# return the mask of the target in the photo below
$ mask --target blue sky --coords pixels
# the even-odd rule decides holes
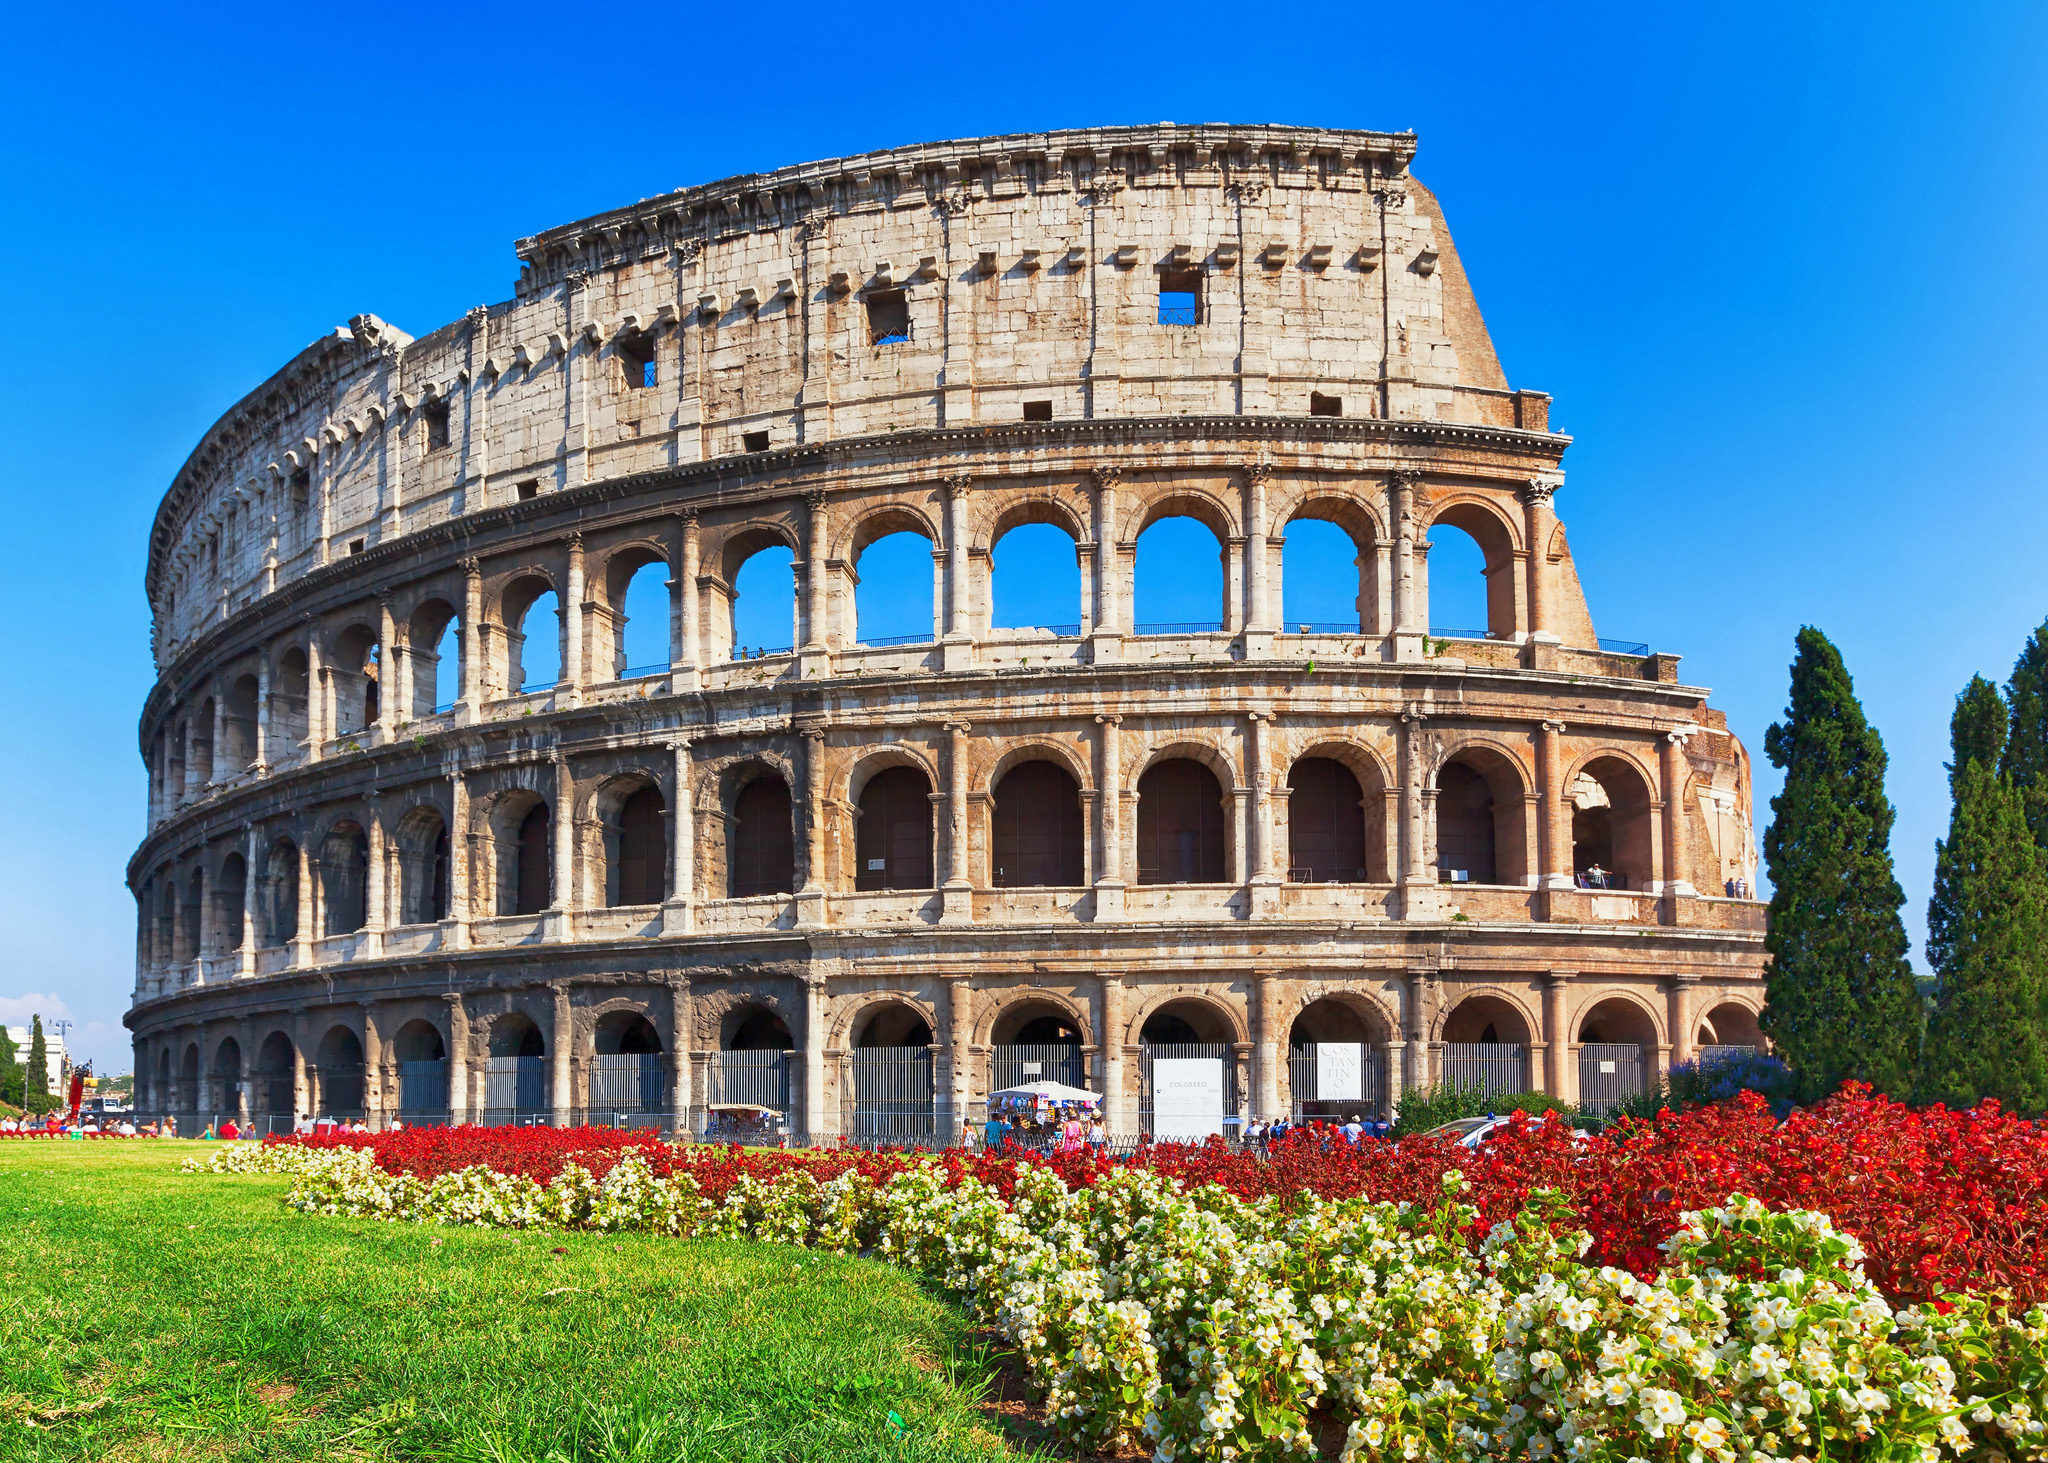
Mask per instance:
[[[29,7],[13,16],[0,183],[11,346],[0,361],[0,582],[12,694],[0,731],[8,787],[0,849],[0,1016],[69,1014],[77,1050],[125,1068],[134,910],[120,880],[145,810],[134,722],[151,679],[141,578],[150,516],[171,475],[212,420],[315,336],[368,309],[417,334],[510,292],[515,237],[682,185],[787,163],[936,138],[1099,123],[1267,121],[1419,131],[1416,171],[1440,197],[1512,384],[1555,393],[1554,425],[1575,436],[1560,500],[1599,633],[1678,652],[1754,751],[1783,704],[1793,631],[1813,621],[1838,640],[1891,753],[1898,861],[1916,938],[1946,807],[1942,764],[1951,699],[1973,672],[2004,678],[2026,633],[2048,613],[2042,427],[2048,356],[2048,6],[1783,5],[1700,7],[1409,5],[1034,9],[399,7]],[[1451,619],[1449,556],[1432,561],[1440,624]],[[870,612],[918,628],[918,598]],[[1026,588],[1045,576],[997,565]],[[1188,619],[1207,591],[1190,575]]]

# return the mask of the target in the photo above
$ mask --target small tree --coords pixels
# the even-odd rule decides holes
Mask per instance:
[[[2048,621],[2034,631],[2016,662],[2007,689],[2011,728],[1997,766],[2020,792],[2026,820],[2036,844],[2048,850]]]
[[[1953,804],[1949,836],[1938,843],[1934,888],[1929,907],[1927,953],[1936,977],[1934,1008],[1922,1057],[1921,1096],[1964,1106],[1990,1095],[2021,1111],[2039,1112],[2048,1106],[2048,1038],[2039,1019],[2044,991],[2048,991],[2048,859],[2028,828],[2022,792],[1998,768],[2007,740],[2007,707],[1994,686],[1977,676],[1959,697],[1952,721],[1952,761],[1949,767]]]
[[[54,1104],[49,1089],[48,1050],[39,1014],[32,1017],[31,1041],[25,1081],[25,1109],[34,1113],[48,1112]]]
[[[1906,955],[1908,943],[1899,911],[1905,899],[1893,869],[1888,842],[1895,814],[1883,791],[1886,757],[1881,739],[1865,718],[1840,654],[1823,633],[1809,625],[1798,632],[1786,720],[1767,729],[1765,748],[1770,761],[1787,772],[1763,843],[1773,890],[1765,947],[1771,956],[1762,1025],[1793,1069],[1800,1095],[1817,1099],[1848,1078],[1862,1079],[1894,1095],[1912,1091],[1924,1015]]]

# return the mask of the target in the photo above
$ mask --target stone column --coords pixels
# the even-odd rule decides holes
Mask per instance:
[[[580,531],[573,531],[567,536],[565,588],[560,600],[562,646],[560,660],[560,700],[571,706],[580,703],[580,693],[586,680],[584,667],[585,585],[583,542]]]
[[[1688,1062],[1695,1058],[1695,1034],[1694,999],[1699,976],[1688,972],[1673,975],[1666,984],[1670,1058],[1673,1063]]]
[[[309,1041],[310,1017],[302,1011],[294,1024],[292,1070],[294,1119],[301,1115],[315,1116],[314,1106],[317,1095],[315,1088],[316,1068],[308,1059],[306,1049]]]
[[[204,860],[194,867],[193,876],[200,886],[198,905],[198,925],[195,941],[197,953],[197,962],[203,979],[206,967],[205,962],[217,953],[218,934],[214,899],[215,891]]]
[[[1436,874],[1428,862],[1430,839],[1427,821],[1433,799],[1426,795],[1428,750],[1423,712],[1411,705],[1401,715],[1399,747],[1402,780],[1399,800],[1401,876],[1401,918],[1406,919],[1432,919],[1441,909]]]
[[[1120,971],[1106,970],[1098,973],[1101,1028],[1097,1034],[1098,1046],[1102,1054],[1104,1097],[1104,1123],[1113,1136],[1124,1136],[1135,1129],[1126,1098],[1127,1076],[1125,1061],[1125,992]]]
[[[965,504],[972,480],[964,474],[945,478],[946,504],[945,529],[946,539],[945,630],[942,660],[945,669],[966,669],[972,665],[974,632],[971,601],[969,544],[965,520]]]
[[[1404,973],[1405,987],[1402,1015],[1407,1049],[1408,1069],[1404,1086],[1409,1091],[1427,1091],[1431,1085],[1428,996],[1435,972],[1427,968],[1411,968]]]
[[[819,489],[805,494],[807,512],[804,551],[804,627],[799,647],[803,652],[824,653],[829,647],[826,602],[827,583],[825,562],[828,537],[826,494]]]
[[[1559,642],[1554,630],[1547,556],[1547,547],[1555,527],[1552,497],[1559,483],[1555,479],[1539,477],[1531,480],[1519,492],[1525,511],[1525,534],[1528,553],[1526,594],[1529,612],[1528,639],[1551,644]]]
[[[1270,972],[1255,972],[1253,977],[1256,1019],[1257,1057],[1257,1093],[1252,1116],[1269,1120],[1280,1115],[1282,1110],[1279,1098],[1279,1076],[1288,1058],[1287,1032],[1280,1025],[1280,980]]]
[[[827,893],[825,879],[824,819],[825,815],[824,756],[825,731],[815,728],[803,730],[802,799],[804,865],[801,885],[796,897],[796,921],[799,927],[819,927],[827,922]]]
[[[567,981],[551,982],[552,1016],[548,1053],[550,1077],[550,1121],[557,1128],[572,1124],[575,1104],[573,1073],[574,1028],[570,989]]]
[[[670,581],[672,650],[671,658],[672,690],[679,692],[697,688],[702,653],[698,585],[700,551],[698,517],[696,509],[686,509],[678,518],[677,571]]]
[[[374,795],[367,799],[367,855],[365,875],[365,919],[361,949],[365,957],[374,958],[382,954],[382,935],[388,924],[388,852],[381,800]]]
[[[270,722],[271,716],[271,690],[270,679],[272,656],[271,646],[261,647],[257,668],[258,686],[253,770],[261,772],[267,770],[272,754],[273,746]]]
[[[687,739],[678,739],[667,744],[671,759],[670,893],[663,912],[663,934],[688,934],[693,926],[694,898],[694,848],[695,840],[691,742]]]
[[[384,1126],[384,1046],[381,1017],[381,1003],[373,1001],[362,1003],[364,1070],[364,1121],[373,1132],[382,1130]]]
[[[1572,1102],[1577,1100],[1575,1065],[1572,1060],[1573,1035],[1568,1031],[1567,999],[1573,972],[1553,970],[1543,976],[1544,1033],[1546,1044],[1544,1081],[1546,1093],[1563,1101]]]
[[[486,694],[485,661],[488,653],[487,640],[482,623],[483,597],[480,561],[473,556],[459,561],[464,574],[464,604],[460,629],[461,659],[461,681],[460,698],[455,710],[457,724],[476,721]]]
[[[1674,731],[1665,734],[1660,743],[1660,780],[1662,785],[1664,892],[1674,903],[1674,924],[1676,920],[1675,904],[1676,900],[1696,898],[1697,892],[1689,880],[1688,811],[1686,783],[1689,768],[1683,753],[1687,732]]]
[[[1574,886],[1569,804],[1563,782],[1562,721],[1543,721],[1538,730],[1538,767],[1540,888],[1571,890]]]
[[[1390,658],[1397,661],[1414,661],[1422,659],[1422,641],[1426,633],[1427,605],[1417,603],[1414,558],[1414,501],[1421,475],[1411,470],[1398,470],[1388,475],[1386,488],[1389,520],[1395,532],[1390,570],[1392,598],[1393,636]]]
[[[238,1023],[237,1038],[240,1055],[240,1070],[235,1108],[237,1122],[246,1128],[252,1121],[254,1101],[255,1069],[258,1055],[255,1042],[255,1024],[253,1020],[244,1019]],[[139,1066],[137,1072],[138,1081],[142,1078]]]
[[[470,1058],[470,1033],[464,997],[459,993],[445,993],[442,998],[447,1008],[448,1044],[448,1098],[451,1125],[461,1125],[469,1120],[471,1089]]]
[[[394,734],[399,715],[401,698],[400,677],[397,672],[400,656],[395,642],[397,632],[387,593],[378,593],[380,659],[378,669],[379,706],[375,726],[380,743],[388,743]]]
[[[241,934],[236,949],[238,957],[238,975],[245,976],[253,975],[256,951],[262,943],[257,928],[259,906],[257,899],[259,857],[261,853],[262,832],[259,826],[252,824],[245,832],[245,875],[242,894]]]
[[[292,966],[305,967],[312,964],[312,945],[316,935],[313,927],[315,911],[314,884],[316,865],[302,829],[297,845],[297,929],[292,945]]]
[[[1247,533],[1245,548],[1248,605],[1244,642],[1246,659],[1262,659],[1271,656],[1275,617],[1269,589],[1270,569],[1269,520],[1266,490],[1272,475],[1272,469],[1261,462],[1247,469],[1245,475],[1244,502]]]
[[[198,1055],[198,1073],[195,1105],[203,1131],[205,1125],[217,1116],[222,1106],[214,1089],[209,1034],[203,1023],[195,1027],[195,1039]],[[51,1084],[53,1089],[58,1085],[54,1071],[51,1075]]]
[[[948,1018],[947,1047],[950,1070],[950,1119],[954,1132],[948,1139],[948,1146],[952,1146],[971,1109],[973,1068],[972,1044],[973,995],[972,976],[965,973],[949,972],[945,979]]]
[[[1251,802],[1247,867],[1252,917],[1271,917],[1280,913],[1279,887],[1285,878],[1274,866],[1273,773],[1270,744],[1271,712],[1247,712]]]
[[[565,753],[557,748],[552,757],[554,772],[554,806],[552,810],[552,871],[551,929],[545,938],[552,940],[572,939],[572,913],[582,905],[576,890],[575,790],[573,776]]]
[[[329,708],[330,700],[327,674],[320,648],[318,627],[314,625],[307,637],[306,649],[308,665],[307,739],[304,744],[306,758],[310,761],[319,759],[322,746],[329,734]],[[188,772],[192,762],[188,754],[187,762]]]
[[[469,805],[465,776],[459,769],[449,774],[451,791],[450,806],[447,929],[447,942],[451,948],[466,948],[469,942],[469,925],[474,916],[472,883],[473,853]]]
[[[1120,715],[1098,716],[1100,765],[1098,772],[1098,831],[1099,853],[1095,886],[1095,920],[1112,921],[1122,918],[1124,892],[1127,886],[1121,874]]]
[[[948,789],[947,797],[948,837],[946,872],[942,896],[942,923],[971,922],[973,917],[971,877],[969,871],[968,763],[967,736],[972,724],[963,720],[946,722]]]
[[[1094,468],[1094,521],[1095,609],[1091,639],[1092,659],[1098,662],[1118,660],[1122,638],[1126,631],[1118,594],[1121,567],[1116,544],[1117,484],[1121,470],[1111,466]]]
[[[676,973],[669,977],[668,987],[670,1002],[670,1043],[668,1053],[671,1123],[673,1133],[679,1137],[690,1132],[693,1100],[690,1055],[694,1015],[691,982],[686,974]]]
[[[825,984],[822,977],[807,976],[804,983],[805,1005],[803,1064],[804,1078],[804,1121],[806,1140],[814,1144],[828,1133],[824,1086],[825,1050]]]
[[[209,782],[217,784],[226,780],[225,766],[227,754],[227,694],[225,688],[217,686],[213,699],[215,707],[211,749],[211,764],[209,770]]]

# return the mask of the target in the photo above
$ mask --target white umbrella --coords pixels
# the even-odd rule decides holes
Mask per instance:
[[[1003,1089],[990,1094],[990,1101],[1003,1098],[1029,1098],[1054,1103],[1075,1103],[1098,1104],[1101,1100],[1098,1094],[1057,1082],[1043,1080]]]

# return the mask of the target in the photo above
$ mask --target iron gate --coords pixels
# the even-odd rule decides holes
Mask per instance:
[[[513,1121],[522,1116],[543,1116],[548,1112],[546,1058],[541,1056],[493,1056],[486,1059],[483,1111],[483,1121],[487,1124]]]
[[[777,1050],[721,1051],[712,1053],[706,1065],[706,1091],[703,1098],[704,1105],[735,1104],[754,1104],[781,1112],[788,1111],[789,1087],[787,1053]]]
[[[1039,1081],[1051,1081],[1086,1089],[1085,1059],[1079,1046],[1074,1044],[1033,1044],[1029,1045],[997,1046],[991,1049],[991,1092]]]
[[[664,1087],[660,1053],[599,1054],[594,1057],[588,1075],[589,1090],[586,1107],[594,1114],[659,1112],[663,1107]]]
[[[1478,1089],[1488,1097],[1527,1091],[1527,1049],[1524,1045],[1503,1043],[1445,1043],[1442,1048],[1441,1080],[1445,1084]]]
[[[1223,1122],[1225,1135],[1235,1137],[1239,1125],[1241,1112],[1237,1065],[1232,1046],[1222,1043],[1142,1043],[1140,1052],[1141,1086],[1139,1118],[1141,1129],[1148,1134],[1154,1129],[1154,1079],[1153,1064],[1156,1059],[1213,1058],[1222,1060],[1223,1090]]]
[[[450,1110],[448,1087],[448,1064],[444,1059],[398,1062],[401,1115],[444,1113]]]
[[[934,1100],[933,1055],[929,1047],[857,1048],[850,1053],[850,1072],[853,1097],[851,1135],[861,1139],[930,1144],[936,1135]]]
[[[1582,1044],[1579,1049],[1579,1104],[1592,1112],[1605,1112],[1623,1100],[1643,1092],[1643,1048],[1637,1044]]]
[[[1386,1055],[1383,1049],[1364,1044],[1361,1051],[1360,1076],[1361,1097],[1357,1098],[1325,1098],[1320,1095],[1316,1045],[1291,1046],[1289,1058],[1291,1113],[1297,1120],[1327,1118],[1340,1121],[1354,1113],[1374,1120],[1384,1116],[1386,1104]]]

